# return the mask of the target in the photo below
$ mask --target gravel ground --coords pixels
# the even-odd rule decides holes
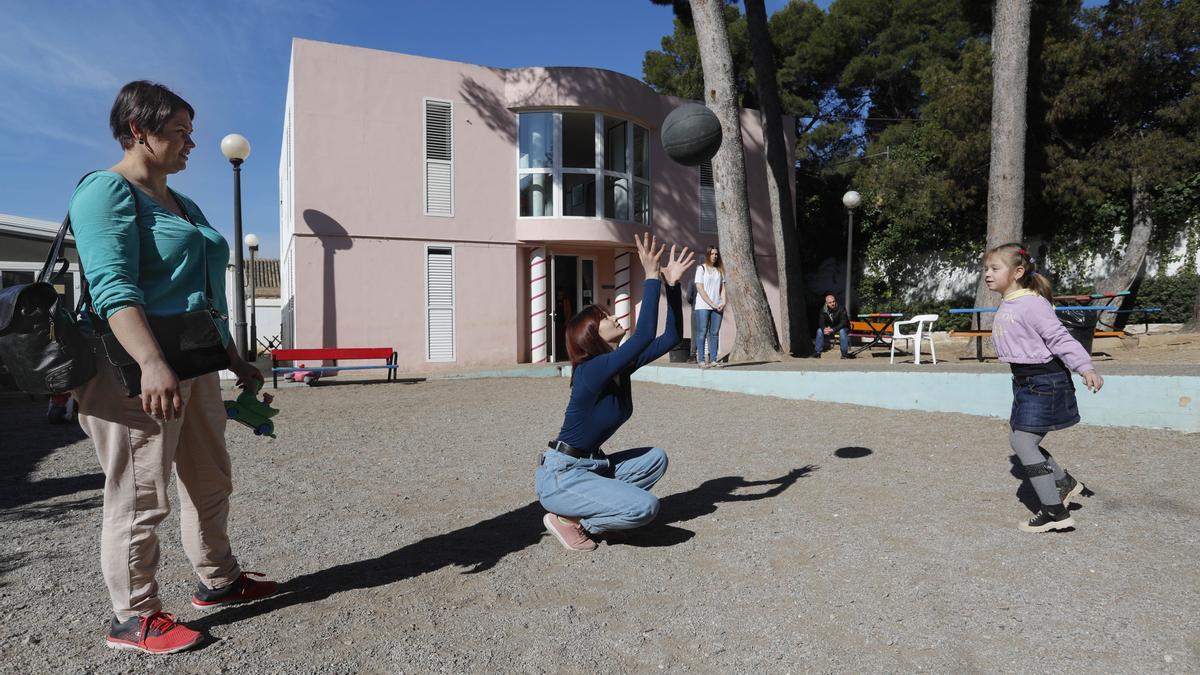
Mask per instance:
[[[1046,447],[1096,492],[1075,513],[1077,531],[1034,536],[1016,530],[1029,498],[1010,472],[1004,421],[952,414],[905,412],[637,384],[635,417],[611,441],[609,450],[651,444],[667,449],[672,466],[655,491],[663,498],[659,521],[625,543],[590,553],[567,552],[543,532],[532,486],[535,459],[560,422],[568,387],[562,379],[511,379],[291,388],[279,391],[278,441],[255,437],[240,426],[228,431],[236,481],[231,530],[245,569],[264,571],[284,583],[280,597],[204,614],[187,604],[194,579],[181,550],[174,514],[164,523],[160,581],[166,610],[208,631],[212,640],[201,649],[165,658],[106,650],[101,641],[110,610],[97,563],[101,477],[90,443],[75,427],[47,427],[40,407],[15,399],[0,401],[0,446],[8,468],[0,479],[0,670],[7,672],[341,673],[346,672],[730,672],[999,671],[1174,672],[1200,670],[1200,553],[1197,436],[1161,431],[1082,427],[1052,434]]]

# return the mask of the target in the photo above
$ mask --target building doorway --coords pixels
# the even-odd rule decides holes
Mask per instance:
[[[549,311],[553,337],[551,355],[551,361],[558,362],[569,360],[566,344],[566,323],[584,307],[596,302],[596,258],[557,254],[552,256],[551,267],[551,297],[547,305]]]
[[[578,274],[578,260],[577,256],[561,255],[553,255],[551,269],[551,301],[547,304],[550,308],[554,339],[551,359],[556,362],[569,360],[566,347],[566,322],[579,311],[577,278]]]

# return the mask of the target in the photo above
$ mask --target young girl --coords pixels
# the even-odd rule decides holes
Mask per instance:
[[[997,311],[992,330],[993,339],[999,358],[1012,366],[1014,398],[1010,420],[1010,443],[1042,505],[1040,511],[1020,528],[1031,533],[1068,529],[1075,525],[1068,508],[1071,499],[1083,491],[1084,486],[1063,470],[1039,444],[1047,432],[1071,427],[1080,420],[1070,369],[1080,374],[1089,390],[1098,393],[1104,381],[1095,371],[1090,356],[1059,321],[1051,304],[1051,287],[1049,281],[1037,272],[1034,260],[1021,244],[1009,243],[990,250],[985,257],[985,281],[989,289],[1003,294],[1003,301]]]
[[[597,304],[586,307],[567,324],[567,350],[573,366],[570,397],[559,435],[545,450],[536,473],[536,494],[547,512],[542,521],[547,529],[567,550],[592,551],[600,534],[640,527],[652,521],[658,513],[658,499],[648,491],[665,473],[668,458],[659,447],[643,447],[607,455],[600,448],[632,414],[631,375],[636,369],[664,355],[682,340],[681,293],[677,283],[694,259],[685,247],[678,255],[672,245],[669,263],[661,272],[667,286],[668,316],[663,334],[655,339],[661,288],[659,262],[665,245],[656,250],[654,239],[634,239],[645,273],[643,300],[635,332],[623,345],[616,347],[627,331]]]
[[[694,339],[696,346],[698,363],[701,368],[720,367],[717,359],[719,346],[718,337],[726,301],[723,262],[717,247],[711,246],[707,249],[704,261],[697,269],[695,280],[696,296],[693,326]],[[705,361],[705,347],[706,343],[708,356]]]

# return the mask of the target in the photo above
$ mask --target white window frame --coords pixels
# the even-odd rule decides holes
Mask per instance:
[[[629,128],[629,134],[627,142],[628,154],[627,166],[631,180],[630,209],[631,218],[633,223],[644,227],[651,227],[653,212],[653,200],[650,179],[652,167],[651,162],[652,153],[650,152],[651,134],[649,129],[631,122]],[[645,133],[646,152],[645,163],[645,172],[646,178],[637,177],[634,172],[633,141],[634,129],[641,128]],[[646,214],[646,223],[638,223],[636,213],[636,188],[638,184],[645,186],[647,195]]]
[[[515,145],[515,163],[517,170],[516,188],[517,192],[516,216],[523,219],[554,218],[561,210],[561,134],[562,121],[561,116],[557,111],[547,110],[528,110],[517,113],[517,141]],[[552,167],[520,168],[520,115],[525,113],[550,113],[552,117],[553,148]],[[524,216],[520,214],[520,198],[521,180],[525,175],[551,175],[552,198],[554,205],[554,212],[548,216],[544,215]]]
[[[422,129],[421,138],[422,142],[421,163],[422,187],[422,208],[424,216],[431,217],[453,218],[455,213],[455,180],[454,159],[455,155],[454,110],[454,101],[447,99],[432,97],[422,97]],[[451,160],[442,160],[429,160],[427,155],[428,147],[428,102],[436,102],[448,104],[450,108],[449,141]],[[448,166],[450,171],[450,208],[448,214],[432,213],[428,210],[428,165],[430,161]]]
[[[424,271],[423,282],[424,296],[423,300],[424,308],[424,324],[425,358],[426,362],[443,363],[457,362],[457,307],[456,248],[453,243],[439,243],[429,242],[424,245],[423,267]],[[452,283],[452,298],[450,306],[451,314],[452,351],[452,359],[434,359],[430,357],[429,284],[429,265],[430,249],[445,249],[449,250],[451,270],[450,271]]]
[[[577,312],[584,307],[583,292],[583,261],[590,261],[592,264],[592,280],[593,304],[597,304],[599,297],[599,287],[597,282],[599,278],[598,265],[598,257],[589,255],[577,255],[577,269],[576,280],[577,296],[576,300]]]
[[[653,218],[653,203],[650,177],[652,173],[650,151],[646,158],[646,178],[635,177],[633,171],[633,135],[635,127],[645,130],[647,147],[651,142],[651,130],[628,118],[594,111],[562,109],[546,110],[531,109],[517,112],[518,139],[516,144],[514,163],[517,167],[516,190],[518,195],[515,217],[519,219],[604,219],[650,228]],[[554,142],[553,168],[520,168],[520,115],[528,113],[553,113]],[[562,164],[563,144],[563,113],[593,114],[595,155],[593,168],[564,168]],[[520,196],[521,180],[525,175],[548,174],[552,176],[554,206],[552,215],[521,216]],[[591,176],[595,182],[595,216],[565,215],[563,197],[563,174],[584,175]],[[604,169],[604,117],[611,117],[626,123],[625,156],[626,172],[617,172]],[[629,182],[629,217],[625,219],[605,217],[604,211],[605,177],[625,178]],[[645,223],[637,222],[634,196],[637,183],[645,186],[647,193],[647,214]]]

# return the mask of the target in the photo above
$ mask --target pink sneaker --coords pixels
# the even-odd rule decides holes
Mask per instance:
[[[543,518],[543,522],[547,530],[568,550],[579,551],[591,551],[597,548],[597,543],[589,537],[583,527],[578,523],[563,523],[556,514],[548,513]]]

